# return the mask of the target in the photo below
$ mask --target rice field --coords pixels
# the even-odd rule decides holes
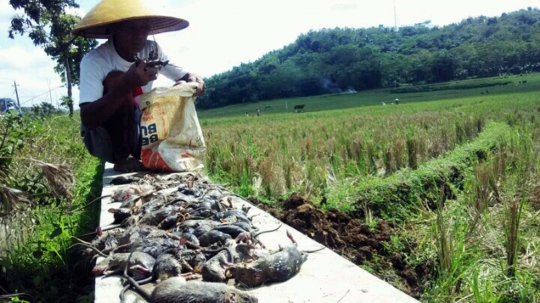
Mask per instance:
[[[391,222],[393,237],[381,251],[402,254],[409,268],[428,267],[427,271],[413,273],[420,294],[413,294],[423,302],[538,302],[540,293],[540,267],[537,259],[540,255],[540,185],[538,176],[540,144],[540,75],[469,80],[476,86],[483,81],[487,84],[504,80],[505,85],[490,86],[487,94],[484,89],[452,89],[452,85],[444,84],[449,89],[396,94],[385,90],[262,102],[198,112],[207,145],[205,170],[213,180],[229,185],[241,195],[262,201],[276,208],[293,193],[299,194],[323,209],[337,209],[376,228],[378,221]],[[376,255],[356,263],[405,291],[411,288],[398,265],[381,264]],[[305,104],[304,113],[293,113],[293,105]],[[461,87],[466,87],[468,81],[460,81]],[[260,108],[261,116],[253,115]]]

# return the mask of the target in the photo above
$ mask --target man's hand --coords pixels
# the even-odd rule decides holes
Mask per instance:
[[[134,89],[138,87],[144,86],[148,84],[148,82],[156,80],[157,78],[158,69],[154,67],[148,67],[145,61],[139,61],[138,63],[134,63],[125,74],[124,79],[129,86]]]
[[[204,93],[206,87],[204,82],[201,77],[191,73],[187,73],[185,76],[180,79],[179,78],[173,86],[179,85],[180,83],[185,82],[196,82],[200,85],[199,86],[194,94],[195,97]]]

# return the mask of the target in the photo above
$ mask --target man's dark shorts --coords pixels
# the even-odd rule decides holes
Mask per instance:
[[[107,130],[101,126],[91,130],[87,130],[85,126],[81,123],[80,128],[81,136],[83,137],[83,141],[90,154],[100,159],[111,163],[115,162],[112,143],[110,136]],[[134,115],[134,119],[133,128],[134,126],[133,134],[135,134],[132,139],[128,141],[129,149],[133,157],[140,159],[141,144],[140,127],[140,121],[142,114],[138,108],[135,108]]]

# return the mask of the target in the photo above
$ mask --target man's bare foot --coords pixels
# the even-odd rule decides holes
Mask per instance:
[[[117,171],[125,173],[142,171],[146,169],[140,160],[131,156],[126,159],[117,161],[114,165],[114,170]]]

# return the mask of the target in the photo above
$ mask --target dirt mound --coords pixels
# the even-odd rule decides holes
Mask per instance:
[[[405,255],[411,250],[401,251],[392,251],[389,244],[393,230],[393,225],[385,221],[378,221],[375,228],[371,228],[361,220],[350,217],[346,214],[334,209],[323,211],[319,209],[309,201],[304,200],[301,196],[294,194],[279,207],[262,203],[253,199],[249,199],[252,203],[265,210],[280,220],[326,246],[356,264],[370,266],[374,261],[377,268],[373,273],[381,278],[391,281],[396,280],[394,285],[417,299],[422,292],[421,282],[429,273],[428,265],[411,267],[406,263]]]

